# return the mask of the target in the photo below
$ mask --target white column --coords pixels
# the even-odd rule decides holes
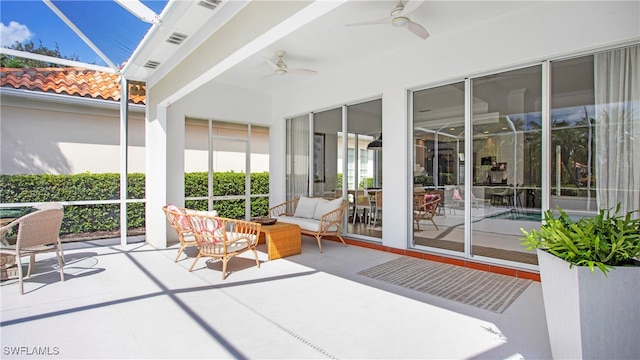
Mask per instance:
[[[383,230],[382,245],[400,249],[407,249],[409,240],[411,235],[410,231],[413,220],[413,212],[409,210],[409,199],[412,199],[412,186],[408,183],[414,181],[407,175],[412,174],[413,166],[408,164],[413,163],[413,145],[408,136],[409,132],[408,128],[410,121],[407,117],[407,105],[411,106],[405,89],[395,87],[383,92],[382,101],[382,121],[383,145],[382,149],[383,179]]]
[[[127,218],[127,201],[128,177],[128,104],[129,92],[127,79],[122,75],[120,79],[121,93],[120,126],[120,210],[120,229],[121,233],[120,238],[121,245],[124,246],[127,244],[127,231],[128,227]]]
[[[145,129],[146,157],[146,174],[145,178],[146,196],[146,242],[156,248],[166,248],[169,225],[162,210],[162,206],[167,205],[167,106],[163,104],[157,105],[157,115],[155,119],[148,118]]]

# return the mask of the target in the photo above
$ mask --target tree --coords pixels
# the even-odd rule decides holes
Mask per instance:
[[[65,56],[61,55],[58,45],[56,44],[55,49],[50,49],[44,46],[40,40],[37,48],[32,40],[24,44],[17,42],[17,41],[12,45],[8,47],[10,49],[44,55],[68,60],[79,61],[79,55]],[[28,59],[1,54],[0,57],[0,67],[17,68],[51,67],[62,67],[62,65],[38,60]]]

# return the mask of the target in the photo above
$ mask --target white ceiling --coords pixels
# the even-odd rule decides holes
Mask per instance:
[[[351,0],[287,36],[273,43],[216,78],[215,81],[265,92],[272,92],[316,77],[320,77],[347,66],[352,66],[360,62],[410,46],[429,46],[430,39],[452,32],[463,31],[467,27],[494,17],[504,16],[530,6],[530,2],[446,1],[425,1],[408,17],[426,28],[432,37],[424,40],[403,28],[394,28],[390,25],[346,26],[347,24],[386,18],[398,1],[373,1]],[[175,64],[190,52],[189,46],[194,47],[203,40],[198,38],[206,35],[205,28],[212,29],[212,16],[232,16],[247,3],[235,2],[224,3],[216,12],[204,11],[197,1],[177,1],[160,28],[146,40],[146,44],[132,61],[130,74],[137,78],[149,78],[154,72],[141,66],[148,60],[160,61],[163,66]],[[317,75],[290,74],[263,78],[273,71],[263,57],[276,61],[276,50],[287,50],[285,61],[290,68],[301,68],[317,70]],[[166,43],[166,37],[175,30],[189,36],[189,40],[178,47]]]

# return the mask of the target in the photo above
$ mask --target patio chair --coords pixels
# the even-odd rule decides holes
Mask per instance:
[[[360,189],[355,190],[354,201],[353,223],[355,225],[356,217],[360,217],[360,222],[363,222],[363,216],[366,222],[366,218],[370,213],[372,206],[369,195],[367,191],[368,190]],[[360,214],[357,212],[361,210]]]
[[[204,212],[187,212],[186,216],[189,219],[192,231],[197,243],[199,251],[197,256],[189,269],[191,271],[200,258],[205,257],[210,257],[222,261],[222,281],[227,277],[227,264],[230,259],[247,251],[251,250],[254,254],[257,267],[259,268],[260,264],[256,248],[258,243],[261,226],[259,223],[240,220],[230,219],[213,216]]]
[[[372,217],[370,222],[370,228],[374,228],[378,221],[379,217],[382,213],[383,206],[382,197],[382,191],[380,190],[376,191],[374,197],[375,197],[375,201],[373,206]],[[371,224],[372,220],[373,224]]]
[[[34,208],[39,210],[46,209],[58,209],[63,211],[64,213],[64,208],[62,203],[58,202],[49,202],[45,203],[42,203],[34,206]],[[62,244],[60,239],[58,236],[58,245],[63,263],[65,263],[65,258]],[[55,247],[50,247],[51,252],[55,251]],[[34,262],[35,260],[35,254],[34,254],[31,261]]]
[[[414,195],[414,221],[416,222],[417,230],[420,231],[420,221],[425,220],[429,220],[435,225],[436,230],[440,230],[434,220],[434,217],[436,213],[440,199],[439,195]]]
[[[442,215],[446,218],[446,211],[445,207],[446,205],[446,201],[444,196],[446,192],[442,189],[433,189],[435,190],[430,190],[425,193],[428,194],[435,194],[439,196],[440,197],[440,201],[438,204],[437,214]]]
[[[64,262],[61,253],[61,244],[59,238],[59,233],[62,222],[63,212],[62,208],[46,208],[27,214],[0,228],[0,233],[7,231],[18,225],[18,231],[15,245],[6,246],[0,247],[0,254],[12,255],[16,258],[20,288],[20,293],[24,295],[23,274],[21,259],[24,255],[30,257],[27,277],[30,277],[35,261],[35,254],[44,253],[55,251],[57,258],[61,281],[64,281],[64,271],[63,273]]]
[[[176,231],[180,244],[175,261],[176,263],[186,247],[197,246],[196,240],[192,233],[191,226],[186,214],[189,210],[188,209],[180,208],[174,205],[167,205],[162,207],[163,210],[171,227]],[[216,213],[211,215],[217,215],[217,211]]]

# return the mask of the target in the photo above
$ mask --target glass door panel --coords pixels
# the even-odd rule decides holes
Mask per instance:
[[[347,233],[380,239],[382,235],[382,218],[383,214],[382,203],[378,204],[378,196],[382,189],[382,99],[347,106],[347,187],[348,195],[352,200]]]
[[[307,114],[293,118],[286,119],[286,165],[286,199],[290,200],[304,196],[308,196],[309,192],[309,164],[310,160],[309,149],[309,118]]]
[[[474,181],[472,189],[472,255],[533,264],[537,264],[535,252],[527,251],[520,245],[521,232],[519,228],[530,228],[541,221],[540,202],[532,201],[531,194],[539,193],[541,184],[541,149],[539,143],[541,127],[541,98],[542,74],[541,65],[478,78],[472,81],[473,93],[473,155],[469,160],[473,167]]]
[[[413,187],[411,192],[412,204],[413,246],[437,248],[445,251],[464,252],[464,202],[461,196],[464,183],[464,166],[465,162],[464,143],[465,130],[464,121],[464,82],[413,92],[413,167],[412,171]]]
[[[594,79],[594,56],[586,56],[565,61],[553,62],[551,66],[553,75],[563,81],[552,81],[551,120],[551,161],[550,174],[551,178],[550,195],[550,209],[555,209],[558,205],[566,211],[594,212],[597,208],[596,202],[595,163],[595,102]]]
[[[342,138],[342,108],[336,108],[330,110],[319,112],[314,114],[313,130],[314,136],[313,156],[314,158],[314,179],[313,196],[329,198],[340,197],[337,190],[342,188],[342,149],[343,145]]]

